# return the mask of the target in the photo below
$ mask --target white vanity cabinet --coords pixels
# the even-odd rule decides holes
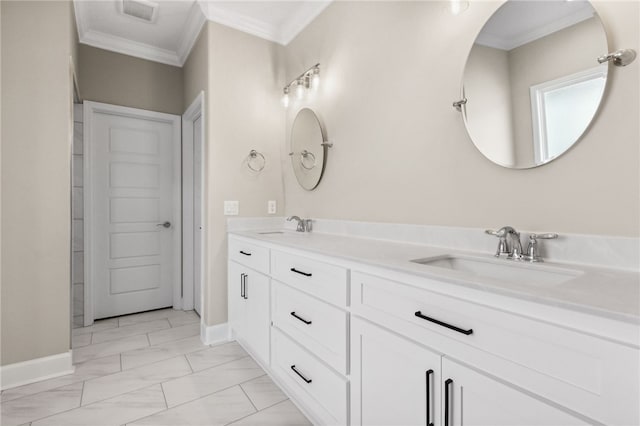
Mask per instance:
[[[254,246],[244,246],[239,242],[234,240],[229,243],[229,256],[232,260],[228,261],[228,321],[231,335],[244,344],[251,353],[264,365],[268,365],[269,361],[270,335],[270,281],[268,275],[246,266],[260,267],[263,258],[268,266],[268,250]]]
[[[640,355],[637,338],[630,336],[639,328],[630,324],[454,284],[445,281],[292,248],[290,238],[288,246],[231,235],[229,239],[229,327],[235,336],[314,423],[331,425],[524,426],[564,426],[589,424],[640,425]]]
[[[487,375],[458,363],[426,347],[361,319],[354,318],[352,322],[352,363],[354,368],[352,375],[352,425],[457,426],[465,425],[518,426],[553,426],[588,425],[585,421]]]

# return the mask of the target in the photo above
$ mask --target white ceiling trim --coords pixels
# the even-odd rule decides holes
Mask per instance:
[[[79,42],[91,46],[127,55],[174,66],[182,67],[195,43],[206,18],[198,3],[194,3],[184,29],[177,51],[170,50],[120,37],[94,30],[87,29],[85,25],[88,19],[85,1],[74,1],[74,5]]]
[[[181,66],[183,65],[177,53],[173,51],[119,37],[94,30],[90,30],[78,35],[80,43],[107,50],[127,55],[175,66]]]
[[[290,17],[289,21],[282,26],[273,25],[221,7],[210,1],[201,1],[202,10],[205,14],[207,19],[212,21],[264,39],[278,43],[282,45],[286,45],[290,42],[323,11],[333,0],[311,1],[306,8],[301,10],[295,17]]]
[[[525,33],[518,37],[513,39],[508,39],[490,34],[485,34],[481,32],[478,36],[475,43],[486,46],[508,51],[526,44],[553,33],[569,27],[588,19],[594,16],[594,11],[590,8],[583,8],[572,14],[560,19],[551,22],[532,31]]]
[[[207,19],[202,10],[200,5],[197,1],[191,9],[189,16],[186,22],[184,30],[179,45],[177,53],[179,60],[179,66],[183,66],[187,59],[198,37],[203,26]]]

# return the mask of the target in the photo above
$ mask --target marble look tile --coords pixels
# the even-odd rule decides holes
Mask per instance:
[[[92,335],[90,334],[80,334],[82,335],[72,336],[72,347],[73,349],[89,345],[91,343],[91,339]]]
[[[186,355],[191,366],[194,371],[200,371],[212,367],[223,364],[227,362],[248,356],[248,355],[238,343],[234,342],[224,344],[212,347],[206,350]]]
[[[193,311],[177,311],[183,313],[171,316],[168,319],[172,327],[176,327],[181,326],[188,324],[195,323],[200,323],[200,317]]]
[[[188,337],[195,336],[200,334],[200,323],[194,323],[187,325],[150,333],[148,334],[151,345],[155,345],[171,341],[182,339]]]
[[[82,405],[85,405],[121,394],[180,377],[184,376],[192,372],[192,371],[183,355],[182,356],[151,364],[145,366],[98,378],[86,381],[84,388],[82,400]]]
[[[171,308],[162,309],[123,316],[119,318],[119,322],[120,326],[124,326],[153,320],[175,318],[182,316],[193,311],[185,311],[175,310]]]
[[[73,284],[82,284],[84,281],[84,251],[77,251],[73,253],[72,260],[73,265],[72,266],[72,276]]]
[[[171,324],[165,319],[158,320],[124,326],[103,331],[93,333],[92,343],[95,344],[120,339],[125,337],[147,333],[171,328]]]
[[[3,391],[0,396],[2,402],[31,395],[82,381],[115,373],[120,371],[120,356],[118,354],[100,358],[75,365],[75,373],[30,384],[15,388]]]
[[[256,413],[243,418],[235,422],[230,425],[239,426],[304,426],[312,424],[298,409],[290,400],[286,400]]]
[[[261,376],[265,374],[261,367],[257,365],[251,357],[246,357],[241,359],[234,361],[196,373],[163,383],[163,388],[168,406],[172,407],[201,397]]]
[[[80,401],[84,384],[80,382],[9,401],[3,401],[0,407],[0,417],[2,426],[13,426],[22,424],[68,410],[80,406]]]
[[[118,327],[118,318],[110,318],[112,319],[99,320],[95,321],[93,325],[91,326],[78,328],[73,330],[72,334],[77,335],[89,333],[96,332],[109,329]]]
[[[34,422],[32,426],[118,426],[156,413],[166,408],[163,394],[160,385],[155,385],[93,404],[78,408]]]
[[[269,377],[268,375],[265,375],[241,384],[242,388],[257,409],[261,410],[283,401],[287,399],[287,397]]]
[[[98,344],[94,344],[86,346],[73,350],[73,359],[74,363],[78,363],[115,354],[148,346],[149,343],[146,335],[137,335],[113,341],[106,342]]]
[[[74,315],[73,320],[73,329],[79,329],[83,327],[83,323],[84,317],[83,315]]]
[[[203,344],[200,339],[200,336],[194,336],[188,338],[169,342],[158,345],[135,350],[122,353],[122,368],[126,370],[173,357],[207,349],[209,346]]]
[[[138,421],[131,425],[138,425],[173,426],[177,425],[186,426],[197,425],[206,426],[224,425],[255,412],[255,409],[244,393],[238,386],[235,386],[214,394],[162,412]]]
[[[84,238],[83,219],[74,217],[72,224],[72,251],[83,251],[84,243]],[[80,207],[75,206],[79,201],[73,200],[74,205],[76,209]],[[73,213],[76,214],[77,212]]]

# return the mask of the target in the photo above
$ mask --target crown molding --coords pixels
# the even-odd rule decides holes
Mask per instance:
[[[582,8],[572,14],[560,19],[551,22],[512,39],[508,39],[490,34],[480,34],[476,40],[476,44],[508,51],[516,48],[561,30],[577,24],[593,17],[595,12],[590,8]]]
[[[200,2],[196,1],[191,10],[188,18],[176,52],[179,59],[180,66],[183,66],[187,59],[201,31],[201,30],[207,19],[202,9],[202,6]]]
[[[212,21],[267,40],[275,42],[282,45],[286,45],[290,42],[323,11],[333,0],[320,0],[306,3],[305,8],[301,10],[283,26],[268,24],[245,15],[230,11],[220,7],[215,2],[201,1],[202,9],[208,20]]]
[[[85,44],[95,47],[119,53],[165,64],[179,67],[183,65],[177,53],[173,51],[119,37],[93,30],[83,32],[85,34],[79,34],[79,42]]]
[[[198,0],[194,3],[186,22],[176,50],[174,51],[108,34],[100,31],[93,30],[86,25],[89,20],[87,8],[90,2],[73,0],[79,43],[127,55],[174,66],[182,67],[186,61],[206,21],[209,20],[282,45],[287,45],[329,5],[332,0],[324,0],[309,2],[283,26],[270,24],[242,14],[223,9],[212,1]]]

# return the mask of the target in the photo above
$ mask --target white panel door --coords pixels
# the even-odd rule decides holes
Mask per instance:
[[[443,421],[445,426],[568,426],[593,424],[571,414],[494,379],[455,362],[444,357],[442,363],[443,393]]]
[[[351,331],[351,424],[355,426],[375,425],[384,426],[396,425],[409,426],[440,425],[440,383],[441,355],[370,323],[352,316]]]
[[[89,177],[85,202],[88,223],[84,226],[89,233],[87,250],[88,254],[94,314],[95,319],[173,306],[174,302],[174,290],[180,277],[180,220],[179,199],[180,117],[171,115],[89,102],[85,105],[86,137],[85,145],[89,150],[87,170]]]
[[[203,176],[202,157],[203,153],[202,146],[202,120],[199,116],[193,123],[193,138],[194,148],[193,171],[194,175],[193,192],[193,225],[194,233],[193,243],[194,245],[193,252],[194,300],[194,310],[201,316],[201,298],[202,276],[202,195],[203,187],[202,182]]]

